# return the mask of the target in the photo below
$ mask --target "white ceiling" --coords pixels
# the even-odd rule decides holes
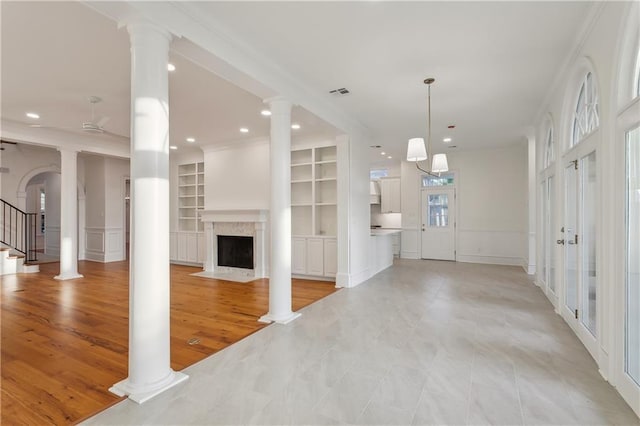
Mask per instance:
[[[368,128],[374,140],[397,159],[404,156],[408,137],[426,136],[426,87],[422,82],[427,76],[437,79],[432,88],[432,108],[434,151],[447,150],[441,139],[451,135],[458,150],[510,145],[521,141],[573,46],[593,3],[587,2],[194,2],[188,5],[210,21],[215,21],[228,37],[246,43],[309,87],[321,93]],[[129,49],[127,32],[117,29],[114,23],[79,3],[2,3],[2,118],[26,122],[25,111],[40,112],[42,125],[75,126],[91,118],[86,96],[97,95],[105,99],[96,112],[111,117],[105,128],[121,135],[129,134]],[[268,135],[268,120],[258,114],[263,107],[261,99],[217,77],[174,53],[170,59],[178,68],[170,77],[171,140],[186,150],[185,137],[194,136],[201,143],[219,142]],[[335,129],[298,107],[293,117],[303,125],[301,136],[335,135]],[[330,98],[328,90],[346,86],[352,94],[341,98]],[[237,131],[242,125],[252,129],[245,137]],[[372,159],[382,158],[372,149]],[[447,130],[449,124],[457,125],[454,131]]]

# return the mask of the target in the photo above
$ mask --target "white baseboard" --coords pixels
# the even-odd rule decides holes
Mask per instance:
[[[403,259],[418,259],[420,258],[417,251],[401,251],[400,256]]]
[[[456,260],[459,262],[468,263],[491,264],[499,265],[518,266],[522,266],[522,259],[515,257],[488,256],[469,255],[461,254],[457,254]]]

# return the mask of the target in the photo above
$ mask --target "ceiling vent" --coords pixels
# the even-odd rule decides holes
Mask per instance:
[[[338,88],[340,89],[335,89],[328,92],[334,96],[338,96],[338,97],[347,95],[350,93],[348,89],[344,88]]]

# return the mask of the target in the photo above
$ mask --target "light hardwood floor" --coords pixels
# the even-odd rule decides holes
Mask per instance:
[[[19,274],[2,277],[1,352],[2,381],[1,386],[2,411],[0,420],[3,425],[26,424],[66,424],[76,422],[121,400],[107,391],[109,387],[127,376],[128,316],[128,262],[107,263],[79,262],[79,271],[85,278],[60,282],[53,279],[59,268],[58,263],[40,265],[41,272],[37,274]],[[264,279],[245,284],[189,276],[200,268],[171,265],[171,365],[174,370],[181,370],[264,327],[257,319],[268,311],[268,280]],[[297,280],[293,281],[293,309],[298,310],[336,291],[333,282]],[[187,343],[192,338],[199,338],[200,344],[191,345]]]

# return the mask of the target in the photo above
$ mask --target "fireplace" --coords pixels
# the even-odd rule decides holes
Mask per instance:
[[[268,233],[267,228],[268,210],[256,209],[243,209],[241,210],[207,210],[201,211],[201,219],[204,224],[205,236],[205,245],[207,254],[203,272],[194,275],[203,277],[218,278],[240,282],[246,282],[258,278],[264,278],[268,276]],[[230,249],[227,243],[231,243]]]
[[[254,269],[253,248],[253,237],[249,236],[221,235],[217,235],[217,252],[218,266],[222,266],[246,269]]]

